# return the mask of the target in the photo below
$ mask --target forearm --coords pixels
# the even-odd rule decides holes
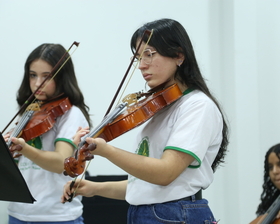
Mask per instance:
[[[99,138],[87,138],[86,140],[88,144],[92,145],[91,149],[91,153],[95,155],[99,155],[106,158],[113,163],[128,173],[138,178],[151,183],[165,186],[169,184],[173,181],[194,161],[194,157],[186,153],[181,152],[176,150],[165,150],[160,158],[154,158],[140,155],[129,152],[112,146],[106,143],[105,139]]]
[[[126,189],[127,185],[127,180],[123,180],[125,181],[119,181],[103,182],[99,183],[95,182],[93,183],[96,184],[96,195],[97,195],[108,198],[121,200],[125,200]]]
[[[118,151],[112,150],[112,153],[106,156],[106,158],[116,165],[121,168],[128,173],[138,178],[154,184],[163,184],[162,180],[163,179],[158,177],[163,175],[162,171],[163,172],[160,165],[159,160],[152,158],[142,156],[128,152],[118,149]]]
[[[19,152],[29,159],[42,168],[51,172],[60,173],[62,173],[64,170],[64,159],[60,153],[53,151],[45,151],[37,149],[27,144],[25,144],[24,148]]]
[[[128,152],[114,147],[110,145],[105,146],[110,148],[106,151],[107,153],[103,155],[113,163],[121,168],[125,171],[138,178],[151,183],[165,186],[166,185],[170,184],[173,180],[177,178],[180,173],[190,164],[193,158],[187,164],[186,161],[181,161],[185,158],[179,158],[175,152],[164,152],[170,156],[164,156],[159,159],[143,156]]]
[[[86,197],[100,196],[108,198],[121,200],[125,200],[126,190],[127,184],[127,180],[121,181],[96,182],[88,180],[80,179],[75,181],[74,186],[70,187],[73,184],[70,180],[64,187],[63,194],[61,198],[61,202],[64,203],[68,200],[70,199],[70,195],[73,194],[77,196],[80,195]]]

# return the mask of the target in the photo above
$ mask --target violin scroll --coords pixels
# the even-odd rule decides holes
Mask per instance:
[[[92,151],[96,148],[96,144],[89,144],[84,140],[88,137],[92,137],[92,138],[100,136],[100,135],[108,125],[110,123],[120,114],[127,105],[127,102],[118,105],[112,112],[105,116],[101,123],[93,130],[85,136],[84,136],[82,141],[79,144],[78,148],[75,152],[75,158],[71,157],[65,159],[64,164],[64,175],[68,175],[72,177],[76,177],[84,172],[86,161],[90,160],[94,158],[90,151]]]
[[[91,145],[85,144],[84,146],[75,152],[75,158],[73,157],[69,157],[65,159],[64,163],[64,167],[65,171],[64,170],[64,175],[68,175],[74,178],[75,177],[76,177],[83,173],[86,165],[86,161],[92,160],[95,157],[89,152],[92,151],[97,147],[93,144],[89,144]]]

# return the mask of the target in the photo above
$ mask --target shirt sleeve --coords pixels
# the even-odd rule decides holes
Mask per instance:
[[[89,125],[85,117],[79,108],[75,106],[71,106],[73,107],[62,116],[57,119],[56,126],[56,134],[57,132],[56,139],[57,142],[57,139],[65,139],[72,140],[72,138],[76,133],[79,127],[85,128],[83,127],[88,127]]]
[[[222,126],[223,124],[221,114],[214,102],[210,99],[205,97],[188,102],[187,106],[183,103],[178,109],[174,116],[175,121],[172,130],[171,134],[167,142],[165,149],[172,149],[184,152],[189,154],[195,158],[195,161],[190,165],[194,168],[199,167],[207,151],[207,150],[211,150],[212,145],[220,144],[221,140]]]

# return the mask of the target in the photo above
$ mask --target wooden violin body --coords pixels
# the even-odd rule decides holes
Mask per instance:
[[[100,126],[96,128],[96,130],[92,131],[84,137],[91,137],[95,138],[98,137],[102,138],[107,142],[112,140],[125,133],[142,124],[148,120],[158,112],[167,106],[179,99],[183,95],[177,84],[174,84],[160,91],[153,93],[144,99],[132,105],[127,106],[125,110],[117,116],[113,118],[113,121]],[[83,173],[85,166],[86,161],[92,159],[93,157],[88,148],[88,144],[83,140],[80,145],[79,144],[80,149],[74,153],[76,158],[71,157],[66,159],[64,165],[65,170],[64,174],[72,177],[76,177]]]
[[[104,139],[108,142],[127,132],[140,125],[147,121],[159,111],[168,105],[172,103],[182,96],[182,92],[176,84],[173,85],[151,95],[140,101],[139,102],[127,107],[127,109],[122,113],[112,122],[105,127],[103,131],[99,135],[94,137],[100,137]]]
[[[12,144],[11,137],[20,137],[27,141],[31,140],[45,133],[51,129],[55,123],[57,118],[62,115],[72,107],[72,105],[68,98],[64,98],[53,101],[40,105],[38,103],[34,103],[27,108],[17,125],[12,132],[9,139],[7,143],[8,147],[10,148]],[[22,154],[15,154],[11,148],[11,152],[15,158]]]
[[[40,110],[35,112],[32,117],[22,131],[21,136],[23,138],[27,141],[39,136],[45,133],[51,129],[55,123],[57,118],[57,117],[61,116],[72,107],[72,105],[69,100],[68,98],[63,98],[58,100],[46,103],[41,106]]]

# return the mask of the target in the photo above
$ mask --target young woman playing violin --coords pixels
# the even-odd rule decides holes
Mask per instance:
[[[57,99],[69,99],[71,108],[62,115],[56,118],[52,128],[45,133],[27,142],[22,138],[12,138],[12,149],[19,149],[18,153],[23,155],[19,157],[18,166],[32,194],[36,200],[33,204],[11,202],[8,208],[9,220],[9,224],[40,223],[52,223],[83,224],[81,196],[76,198],[72,202],[65,205],[61,204],[58,199],[61,194],[61,188],[71,177],[63,175],[64,167],[64,160],[73,154],[74,147],[72,139],[79,127],[90,126],[89,108],[84,102],[84,98],[82,93],[79,88],[76,78],[73,64],[71,59],[68,60],[52,80],[48,76],[53,68],[66,52],[63,46],[56,44],[42,44],[30,53],[26,61],[24,68],[24,74],[22,82],[17,93],[17,101],[19,106],[23,105],[30,95],[35,91],[35,95],[36,101],[42,101],[44,105],[51,107],[55,104]],[[48,78],[41,88],[37,89],[46,78]],[[7,141],[10,135],[8,134],[4,136]],[[36,119],[35,114],[31,119]]]
[[[250,223],[258,224],[267,223],[280,224],[280,206],[279,201],[280,195],[280,143],[270,147],[265,156],[264,165],[264,175],[263,179],[264,181],[262,186],[263,190],[260,197],[261,201],[257,209],[256,213],[258,217]],[[273,206],[272,206],[277,200],[278,202]],[[270,219],[270,222],[265,220]],[[272,208],[276,208],[276,210]]]
[[[96,183],[85,180],[76,182],[72,189],[69,181],[65,186],[61,201],[66,202],[74,191],[76,195],[82,195],[88,197],[96,195],[117,199],[126,200],[131,204],[128,213],[128,223],[140,224],[173,223],[217,223],[208,205],[207,200],[202,198],[201,191],[209,186],[213,179],[213,174],[219,163],[223,162],[228,142],[228,129],[222,113],[217,102],[211,94],[200,72],[190,40],[187,33],[180,23],[171,19],[162,19],[145,24],[134,33],[131,40],[131,47],[133,52],[137,50],[142,35],[145,30],[154,30],[150,40],[144,39],[137,54],[138,66],[146,83],[152,89],[166,82],[165,87],[176,83],[183,94],[178,100],[156,113],[145,125],[136,138],[135,145],[136,153],[131,153],[107,144],[103,138],[86,138],[90,148],[95,143],[95,149],[90,153],[104,157],[121,168],[129,174],[128,181]],[[88,129],[85,128],[77,132],[74,141],[79,142],[80,137],[88,133]]]

